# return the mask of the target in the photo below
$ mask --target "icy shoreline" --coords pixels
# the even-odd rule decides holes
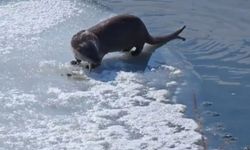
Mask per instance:
[[[195,131],[198,127],[197,123],[190,119],[184,117],[185,106],[180,104],[173,104],[170,99],[172,92],[177,86],[176,80],[181,76],[180,70],[169,66],[164,66],[160,69],[142,74],[129,72],[119,72],[114,81],[105,82],[99,81],[86,77],[82,82],[89,81],[89,88],[82,91],[73,89],[65,91],[63,87],[49,87],[46,91],[48,98],[42,100],[34,94],[28,94],[18,91],[10,91],[6,94],[1,93],[1,100],[5,113],[2,113],[1,118],[5,118],[8,123],[1,128],[0,137],[3,146],[10,149],[15,148],[21,149],[26,148],[41,148],[52,149],[56,148],[77,149],[146,149],[202,149],[197,143],[201,138],[201,135]],[[165,78],[158,78],[163,81],[162,83],[167,88],[158,89],[153,86],[159,82],[159,79],[151,80],[156,74],[164,74]],[[108,72],[101,75],[111,74]]]
[[[40,1],[23,1],[9,4],[0,7],[0,16],[4,21],[0,26],[0,57],[3,64],[0,68],[4,71],[0,78],[2,84],[0,88],[0,100],[2,107],[0,114],[0,148],[7,149],[119,149],[202,149],[198,144],[202,136],[196,131],[198,126],[195,121],[184,116],[185,106],[180,104],[175,104],[172,99],[175,92],[183,81],[183,71],[170,65],[161,65],[156,69],[152,69],[143,73],[112,70],[104,70],[99,73],[87,73],[78,68],[74,68],[67,63],[72,57],[68,44],[69,36],[79,29],[107,17],[109,13],[98,10],[92,6],[78,4],[69,0],[59,1],[42,0]],[[70,71],[75,73],[69,78],[63,75]],[[83,20],[76,20],[77,16]]]

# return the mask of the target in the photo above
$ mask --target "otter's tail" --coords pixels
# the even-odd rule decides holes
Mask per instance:
[[[148,38],[147,43],[154,45],[155,44],[163,44],[175,39],[180,39],[184,41],[185,41],[185,38],[178,35],[185,29],[186,26],[183,26],[182,28],[171,34],[164,36],[155,37],[149,36],[149,40]]]

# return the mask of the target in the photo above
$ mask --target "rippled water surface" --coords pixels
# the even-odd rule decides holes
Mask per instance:
[[[175,1],[171,0],[147,1],[136,1],[130,0],[128,1],[110,1],[105,4],[111,9],[121,13],[124,12],[136,14],[141,16],[149,26],[153,28],[156,34],[161,34],[166,31],[170,31],[184,24],[188,27],[185,32],[185,36],[188,40],[184,43],[175,45],[169,44],[168,46],[170,50],[177,53],[189,62],[198,76],[200,84],[200,88],[197,92],[197,96],[199,101],[204,129],[208,138],[208,142],[209,148],[234,149],[245,149],[249,148],[250,142],[250,115],[250,101],[249,97],[250,85],[250,30],[249,26],[250,22],[250,1],[244,0],[236,0],[238,1],[229,0],[225,1],[221,0],[183,0]]]

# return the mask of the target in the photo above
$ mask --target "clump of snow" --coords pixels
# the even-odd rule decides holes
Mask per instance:
[[[39,99],[39,97],[31,94],[24,94],[19,91],[9,91],[10,94],[1,94],[1,101],[4,105],[7,113],[11,110],[16,112],[5,118],[9,125],[2,125],[0,136],[0,141],[5,141],[2,145],[6,148],[10,148],[52,149],[56,148],[63,149],[157,149],[200,149],[195,143],[201,139],[201,135],[195,131],[199,127],[192,119],[188,119],[183,116],[185,109],[184,105],[177,104],[163,103],[164,99],[171,101],[171,94],[176,90],[169,89],[165,85],[165,89],[160,89],[156,86],[151,86],[163,81],[164,84],[176,82],[178,75],[173,76],[176,69],[172,70],[163,66],[161,69],[144,73],[122,72],[118,72],[116,78],[113,80],[105,82],[91,78],[91,73],[86,81],[89,85],[88,89],[82,91],[73,89],[62,89],[62,87],[48,87],[47,92],[47,99]],[[159,74],[164,74],[165,78],[158,78],[152,81],[150,77],[155,76]],[[22,125],[22,129],[15,123],[18,116],[18,120]],[[30,110],[25,108],[29,105],[33,106]],[[0,119],[7,115],[2,113]],[[23,107],[16,109],[21,103]],[[11,104],[7,101],[12,99]]]

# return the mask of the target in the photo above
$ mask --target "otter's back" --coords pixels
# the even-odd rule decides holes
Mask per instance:
[[[129,46],[135,46],[135,44],[139,41],[143,41],[147,38],[148,34],[147,30],[144,24],[138,17],[130,15],[120,15],[118,16],[112,17],[106,20],[101,22],[94,26],[88,29],[88,30],[96,35],[100,40],[104,46],[110,48],[115,49],[119,49],[126,48]]]

